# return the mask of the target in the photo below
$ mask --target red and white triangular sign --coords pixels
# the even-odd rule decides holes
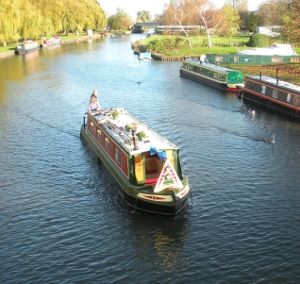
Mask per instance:
[[[170,160],[167,160],[164,165],[159,177],[156,185],[154,189],[154,193],[159,192],[165,189],[166,188],[175,188],[173,189],[179,188],[183,188],[182,182],[180,180],[174,169],[169,161]],[[169,184],[165,185],[163,184],[166,176],[168,173],[171,177],[173,181],[173,184]]]

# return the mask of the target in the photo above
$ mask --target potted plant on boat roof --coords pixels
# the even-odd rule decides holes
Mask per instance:
[[[118,119],[119,115],[120,114],[116,111],[113,111],[112,114],[114,120]]]
[[[147,137],[146,133],[143,131],[139,132],[138,131],[137,135],[140,141],[141,140],[142,141],[146,139]]]
[[[129,132],[133,129],[131,128],[133,128],[131,123],[127,123],[125,126],[126,131]]]

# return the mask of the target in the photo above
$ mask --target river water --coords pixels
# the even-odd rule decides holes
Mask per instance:
[[[1,59],[0,66],[0,276],[1,283],[253,283],[300,283],[300,122],[243,102],[231,93],[225,93],[179,77],[180,62],[139,61],[131,49],[131,42],[145,35],[132,35],[76,43],[45,49],[23,56],[13,56]],[[102,165],[98,166],[95,156],[87,144],[78,137],[83,115],[87,109],[90,93],[97,88],[102,109],[121,106],[175,143],[180,147],[183,171],[189,178],[192,190],[187,209],[179,216],[172,219],[130,211],[117,193],[114,180]],[[276,132],[276,144],[269,144],[263,140],[271,135]],[[257,115],[250,114],[253,109]]]

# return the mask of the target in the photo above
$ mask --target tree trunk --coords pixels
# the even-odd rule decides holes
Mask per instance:
[[[7,45],[7,43],[4,39],[3,44],[3,46],[6,47]]]
[[[209,29],[206,29],[208,42],[208,48],[212,48],[211,39],[210,38]]]

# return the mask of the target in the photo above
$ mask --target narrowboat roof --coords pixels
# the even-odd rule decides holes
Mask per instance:
[[[218,72],[228,72],[226,73],[233,72],[240,72],[239,70],[235,70],[219,66],[220,65],[209,63],[202,61],[200,65],[200,60],[190,59],[186,59],[183,61],[190,63],[198,65],[208,69],[211,69]]]
[[[248,78],[253,79],[258,81],[267,83],[281,88],[299,93],[300,93],[300,86],[296,84],[290,82],[277,79],[273,77],[265,76],[246,76],[246,78]]]
[[[123,109],[118,107],[118,108],[105,111],[98,112],[93,114],[89,114],[90,117],[101,126],[116,143],[125,151],[133,155],[149,151],[150,147],[154,147],[158,150],[178,149],[177,145],[168,140],[166,137],[162,136],[153,130],[144,123],[140,121]],[[144,131],[147,137],[142,141],[138,140],[138,149],[134,149],[134,147],[132,135],[132,131],[126,131],[126,125],[130,124],[136,129],[136,133]],[[113,119],[112,113],[116,110],[119,114],[119,117],[117,119]]]

